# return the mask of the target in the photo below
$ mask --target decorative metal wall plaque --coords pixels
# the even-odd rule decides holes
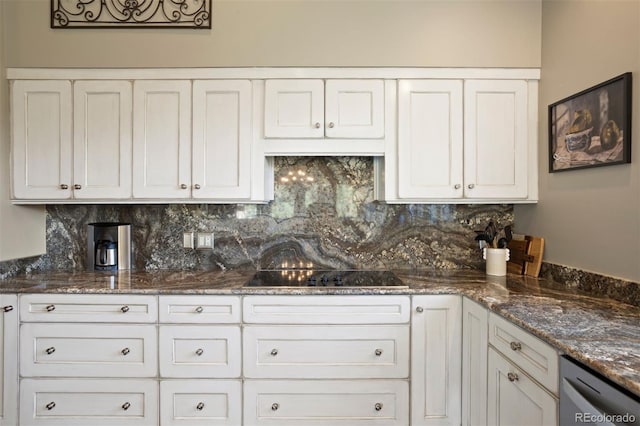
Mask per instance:
[[[51,0],[51,28],[120,28],[124,27],[137,28],[188,28],[211,29],[211,0]]]

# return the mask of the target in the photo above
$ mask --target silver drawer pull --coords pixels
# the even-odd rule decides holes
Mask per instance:
[[[474,184],[471,184],[467,185],[468,189],[472,189],[476,186]]]
[[[522,346],[520,342],[518,342],[512,341],[514,342],[510,342],[510,348],[514,351],[518,351],[522,349]]]
[[[197,356],[199,356],[203,355],[204,351],[202,348],[198,348],[195,352]]]
[[[383,350],[381,349],[376,349],[375,351],[375,355],[377,356],[381,356],[383,354]]]
[[[5,313],[10,312],[15,308],[11,305],[7,305],[2,308]]]
[[[129,354],[130,353],[130,349],[128,348],[124,348],[123,350],[122,348],[121,354],[125,356]]]
[[[332,122],[331,121],[328,125],[329,128],[334,128],[335,126],[336,125]]]
[[[202,411],[204,408],[204,404],[203,402],[199,402],[196,407],[196,408],[198,411]]]
[[[130,307],[126,305],[120,308],[121,312],[124,313],[128,312],[130,309]]]
[[[376,403],[374,407],[376,411],[381,411],[383,407],[383,404],[381,403]]]
[[[198,313],[202,313],[204,310],[202,306],[199,306],[195,308],[195,312]]]
[[[56,350],[55,347],[50,347],[46,349],[45,352],[49,355],[53,354],[55,351]]]
[[[514,382],[519,380],[518,374],[510,372],[507,375],[507,377],[510,382]]]
[[[198,190],[202,188],[201,187],[199,184],[195,184],[194,187],[194,189]]]
[[[317,130],[318,129],[321,127],[321,124],[318,122],[316,122],[314,126]]]
[[[275,348],[271,350],[270,355],[275,356],[278,354],[278,349]]]
[[[273,403],[271,407],[272,412],[273,411],[277,411],[279,408],[279,404],[277,403]]]
[[[46,410],[51,410],[56,406],[55,402],[51,401],[53,402],[47,403],[45,407],[48,409]]]
[[[183,183],[183,184],[180,185],[180,188],[183,189],[183,190],[188,188],[188,187],[187,185]]]
[[[416,312],[418,313],[422,313],[424,310],[424,308],[420,306],[416,307]]]
[[[131,404],[129,402],[125,402],[122,406],[123,411],[124,410],[128,410],[130,408]]]
[[[47,307],[45,308],[47,312],[51,312],[55,310],[56,309],[55,305],[52,304],[52,305],[45,306]]]
[[[74,184],[74,189],[78,190],[82,189],[82,186],[79,184]]]
[[[65,190],[66,190],[70,187],[66,184],[60,184],[60,189]]]

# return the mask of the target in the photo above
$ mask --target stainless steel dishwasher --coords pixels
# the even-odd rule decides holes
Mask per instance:
[[[640,426],[640,398],[578,362],[566,356],[561,356],[560,361],[560,426],[581,425],[616,426],[620,425],[629,426]]]

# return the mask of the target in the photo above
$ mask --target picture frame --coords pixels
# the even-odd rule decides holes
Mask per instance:
[[[548,106],[549,154],[549,173],[627,163],[631,163],[631,130],[632,72],[625,73],[556,102]]]

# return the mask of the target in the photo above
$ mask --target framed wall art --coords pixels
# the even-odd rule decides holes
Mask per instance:
[[[548,106],[549,132],[549,172],[554,172],[627,163],[631,163],[631,114],[632,74],[628,72],[554,103]]]

